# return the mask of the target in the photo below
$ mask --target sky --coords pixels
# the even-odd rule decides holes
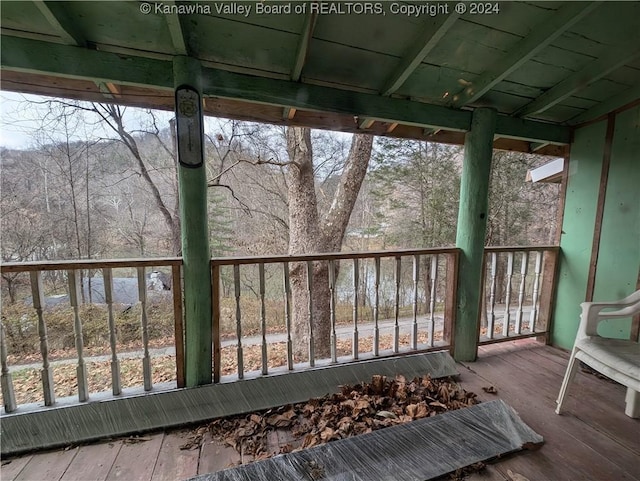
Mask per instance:
[[[41,128],[42,120],[48,111],[48,106],[37,104],[55,98],[5,91],[0,91],[0,146],[12,149],[24,149],[37,148],[37,131]],[[97,121],[98,117],[87,113],[82,131],[78,131],[78,140],[93,138],[115,138],[116,134]],[[143,109],[128,107],[125,114],[125,123],[134,130],[140,126],[139,115]],[[63,140],[62,133],[54,125],[53,121],[45,131],[44,138],[48,141]],[[155,111],[159,121],[164,125],[173,114],[172,112]]]
[[[37,127],[37,123],[30,120],[32,113],[28,117],[25,112],[24,99],[39,101],[44,97],[29,95],[5,91],[0,91],[0,147],[5,147],[13,149],[24,149],[29,147],[32,142],[32,137],[27,133]]]

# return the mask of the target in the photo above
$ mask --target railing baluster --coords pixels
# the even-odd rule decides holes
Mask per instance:
[[[516,314],[515,331],[517,335],[521,334],[522,327],[523,307],[525,294],[526,282],[526,277],[528,269],[528,251],[523,251],[521,259],[521,276],[519,289],[518,302],[518,306]]]
[[[117,355],[117,342],[115,321],[113,309],[113,289],[112,268],[103,268],[103,278],[105,297],[105,301],[107,306],[108,318],[109,338],[111,354],[111,367],[112,389],[113,396],[121,394],[120,364]]]
[[[36,311],[38,319],[38,332],[40,343],[40,350],[43,362],[43,367],[41,371],[41,377],[43,388],[44,402],[45,406],[50,406],[55,403],[55,399],[53,377],[53,373],[49,363],[49,349],[48,344],[47,329],[43,314],[43,310],[44,300],[41,273],[40,271],[30,271],[30,279],[33,303],[33,306]]]
[[[491,278],[490,285],[489,312],[487,326],[487,331],[486,335],[488,339],[493,339],[494,335],[495,315],[495,301],[496,287],[497,265],[497,254],[494,252],[492,252],[490,257],[491,261],[491,269],[490,274]]]
[[[307,281],[308,309],[309,339],[309,361],[310,367],[315,367],[315,347],[313,323],[313,261],[306,261]]]
[[[543,253],[540,251],[536,252],[536,256],[534,272],[534,277],[532,299],[532,306],[530,314],[530,332],[535,332],[537,316],[538,314],[538,307],[539,285],[542,266]]]
[[[429,346],[434,348],[435,322],[436,322],[435,315],[436,300],[437,294],[438,270],[438,263],[439,257],[437,254],[431,256],[431,267],[429,275],[430,275],[431,286],[430,291],[430,316],[429,320],[430,324],[429,339]]]
[[[265,266],[263,262],[258,265],[259,271],[259,283],[260,305],[260,317],[262,341],[261,349],[262,363],[262,374],[264,375],[268,374],[267,344],[266,337],[266,316],[265,293]]]
[[[172,265],[172,291],[174,318],[174,333],[176,360],[176,375],[177,387],[181,388],[185,386],[184,328],[182,286],[181,269],[181,265]],[[219,382],[220,372],[220,351],[219,320],[220,316],[219,309],[219,289],[217,292],[215,287],[219,287],[219,272],[214,267],[214,273],[212,276],[213,295],[212,293],[213,331],[212,337],[214,351],[213,356],[214,382]]]
[[[4,327],[4,323],[0,322],[0,361],[1,367],[0,382],[5,411],[7,414],[16,410],[16,402],[11,372],[9,372],[7,361],[7,352]]]
[[[413,260],[413,318],[411,334],[411,346],[413,350],[417,350],[418,336],[418,289],[419,273],[419,269],[420,255],[414,255]]]
[[[379,296],[380,274],[380,257],[375,257],[374,262],[374,305],[373,309],[374,325],[373,345],[372,347],[374,356],[379,356]]]
[[[287,364],[289,370],[293,370],[293,350],[291,332],[291,293],[289,271],[289,263],[284,261],[283,266],[284,296],[285,308],[285,322],[287,334]]]
[[[147,310],[147,295],[145,267],[137,267],[138,289],[138,293],[141,310],[140,318],[142,334],[143,350],[143,382],[145,391],[150,391],[152,388],[152,376],[149,349],[148,319]]]
[[[509,335],[510,313],[511,285],[512,285],[513,267],[514,256],[513,252],[507,252],[507,264],[506,283],[505,306],[505,313],[503,323],[503,336],[508,337]]]
[[[336,324],[336,295],[335,288],[336,284],[335,273],[335,261],[330,259],[328,267],[329,273],[328,271],[330,295],[330,315],[331,331],[330,344],[331,360],[333,363],[337,363],[337,347]]]
[[[74,321],[74,333],[75,345],[78,357],[78,362],[76,370],[77,374],[78,397],[80,402],[86,402],[89,397],[88,392],[87,373],[86,366],[83,355],[83,342],[82,325],[79,313],[80,286],[77,279],[75,270],[68,270],[67,273],[68,278],[69,294],[70,303],[73,309]]]
[[[399,336],[400,332],[399,325],[400,286],[401,280],[401,257],[396,255],[395,260],[395,298],[394,319],[395,317],[394,325],[393,348],[394,353],[399,353]]]
[[[353,314],[353,338],[352,349],[353,359],[356,360],[358,359],[358,345],[359,341],[358,322],[358,312],[359,292],[358,294],[359,286],[359,259],[355,258],[353,260],[353,285],[354,289]]]
[[[237,347],[237,359],[238,379],[244,379],[243,350],[241,336],[242,336],[241,317],[240,296],[241,298],[240,273],[240,266],[234,263],[233,267],[234,285],[236,309],[236,325]]]

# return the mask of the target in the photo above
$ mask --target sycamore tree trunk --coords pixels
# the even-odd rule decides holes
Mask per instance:
[[[340,251],[347,225],[366,172],[371,155],[373,136],[359,134],[354,136],[340,182],[328,212],[321,218],[318,209],[314,177],[313,154],[309,128],[290,127],[286,133],[289,164],[287,173],[289,213],[289,255]],[[298,360],[308,359],[310,325],[313,326],[315,358],[327,358],[330,354],[330,297],[327,262],[314,262],[311,295],[313,310],[309,316],[309,294],[307,278],[307,267],[303,262],[290,265],[290,277],[291,281],[294,353]]]

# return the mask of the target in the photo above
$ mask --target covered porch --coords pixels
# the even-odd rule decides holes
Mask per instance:
[[[448,351],[458,363],[462,383],[485,397],[480,388],[491,383],[550,444],[524,461],[518,456],[489,470],[495,479],[507,479],[507,467],[533,479],[575,479],[601,468],[602,479],[638,479],[632,462],[639,452],[635,421],[624,417],[621,406],[624,395],[622,388],[582,374],[567,415],[556,418],[553,409],[566,358],[563,352],[574,344],[581,301],[621,299],[640,287],[640,224],[637,188],[640,183],[640,92],[639,5],[634,2],[514,2],[490,4],[490,11],[471,12],[481,4],[442,4],[443,12],[413,16],[393,11],[390,3],[366,3],[371,11],[344,11],[346,3],[291,2],[289,14],[257,14],[255,2],[5,2],[2,6],[2,89],[14,91],[177,111],[182,255],[174,258],[4,263],[1,271],[28,275],[40,334],[41,399],[31,403],[15,402],[8,351],[2,348],[2,455],[199,422],[213,417],[268,407],[322,394],[371,362],[393,367],[401,359],[420,367],[427,353]],[[464,145],[456,247],[351,253],[311,253],[293,256],[210,259],[201,123],[204,115]],[[488,187],[494,148],[563,158],[561,213],[555,245],[485,247]],[[355,306],[343,333],[333,311],[329,358],[315,358],[313,332],[305,359],[295,360],[291,348],[289,265],[298,262],[307,270],[306,290],[314,290],[313,263],[342,264],[353,272],[355,300],[359,267],[368,262],[376,294],[380,277],[388,274],[392,302],[385,317],[377,297],[368,318]],[[176,435],[155,434],[139,445],[93,446],[22,457],[3,467],[3,478],[28,479],[49,468],[52,479],[76,479],[93,449],[106,459],[95,479],[108,479],[143,449],[153,458],[176,446]],[[46,332],[47,320],[41,275],[49,271],[63,271],[68,281],[75,334],[77,394],[72,398],[57,397]],[[106,337],[110,339],[111,393],[91,393],[83,345],[76,270],[100,270],[104,283]],[[137,271],[142,342],[142,383],[135,388],[121,389],[119,349],[113,338],[111,277],[118,267]],[[154,353],[149,347],[146,276],[156,266],[171,272],[176,377],[167,383],[153,380]],[[175,467],[157,463],[139,479],[191,475],[221,467],[217,454],[208,454],[202,451],[177,454]],[[241,308],[240,274],[248,266],[255,267],[259,302],[257,339],[243,345],[247,319]],[[264,271],[272,268],[281,281],[282,328],[277,341],[268,331]],[[629,318],[623,327],[610,326],[608,336],[638,340],[640,320]],[[431,263],[430,304],[419,304],[420,264]],[[222,308],[227,295],[236,342],[225,352]],[[282,365],[270,366],[275,343],[282,347]],[[508,291],[505,304],[496,301],[496,288]],[[246,364],[246,352],[255,347],[257,362]],[[228,293],[220,287],[223,271],[231,281]],[[243,4],[247,15],[220,7]],[[506,278],[496,279],[497,264],[505,264]],[[85,419],[71,430],[69,415]],[[594,451],[617,461],[593,460]],[[247,394],[259,382],[261,397]],[[233,359],[233,369],[225,371],[225,359]],[[319,382],[327,371],[336,378]],[[570,456],[553,445],[576,451]],[[306,389],[296,390],[302,375]],[[589,402],[579,402],[582,388]]]
[[[459,380],[463,388],[477,393],[483,402],[501,398],[517,410],[525,422],[537,432],[544,433],[545,446],[537,451],[517,454],[491,462],[483,469],[466,477],[470,481],[493,480],[513,480],[509,473],[515,473],[530,479],[551,479],[561,481],[572,481],[576,479],[638,479],[637,457],[640,453],[640,441],[637,434],[637,421],[624,416],[624,388],[586,372],[579,373],[566,414],[557,418],[554,413],[557,385],[561,382],[568,358],[567,353],[531,340],[522,340],[481,347],[476,363],[458,363],[461,374]],[[148,480],[176,480],[214,472],[253,460],[251,456],[243,456],[228,445],[221,445],[206,434],[202,445],[196,449],[179,449],[191,440],[198,427],[145,434],[139,438],[119,438],[64,450],[50,451],[9,458],[11,462],[2,465],[1,472],[3,480],[49,479],[53,481],[129,479]],[[283,446],[294,444],[286,429],[269,438],[269,451],[278,453]],[[486,393],[482,388],[492,386],[497,390],[496,394]],[[147,460],[143,465],[138,461],[143,457]]]

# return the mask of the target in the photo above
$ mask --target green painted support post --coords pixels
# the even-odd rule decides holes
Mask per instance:
[[[178,167],[181,227],[184,287],[185,339],[185,383],[187,387],[212,383],[212,296],[207,205],[207,192],[206,171],[204,162],[198,167],[186,167],[180,163]],[[186,85],[202,93],[202,75],[200,63],[195,59],[183,56],[176,56],[173,62],[174,81],[175,87]],[[182,141],[179,134],[178,145]]]
[[[482,267],[488,210],[488,196],[493,144],[497,116],[495,110],[487,108],[478,108],[473,112],[471,129],[465,136],[464,157],[461,180],[461,188],[456,240],[456,246],[462,250],[459,263],[457,295],[457,310],[454,337],[454,358],[458,361],[475,361],[477,353],[478,331],[478,319],[480,307],[482,279]]]

